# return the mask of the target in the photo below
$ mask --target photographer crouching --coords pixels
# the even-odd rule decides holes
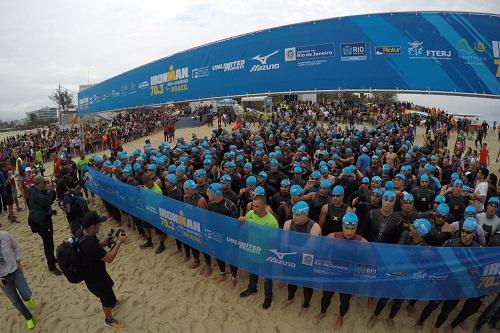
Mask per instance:
[[[116,297],[113,290],[114,283],[112,279],[106,271],[106,263],[112,263],[116,256],[122,244],[126,241],[128,237],[124,231],[120,229],[115,233],[113,229],[106,239],[100,242],[96,236],[100,230],[100,225],[105,219],[97,214],[95,211],[89,211],[83,215],[81,221],[83,229],[84,240],[79,244],[79,256],[83,270],[83,277],[87,287],[90,292],[100,299],[105,317],[105,325],[115,328],[120,328],[124,327],[123,323],[116,320],[112,315],[112,311],[117,305],[121,303]],[[103,246],[109,246],[111,249],[108,253]]]
[[[28,223],[33,233],[38,233],[42,239],[43,243],[44,251],[48,266],[49,271],[59,277],[62,273],[56,266],[56,260],[54,254],[53,225],[52,216],[55,212],[52,208],[52,204],[56,198],[56,194],[51,183],[49,183],[43,176],[39,175],[33,179],[33,185],[29,191],[29,208]]]

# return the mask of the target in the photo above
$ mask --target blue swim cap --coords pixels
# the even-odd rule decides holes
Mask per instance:
[[[353,169],[349,166],[342,169],[344,170],[342,171],[345,176],[351,176],[353,173]]]
[[[168,174],[166,177],[166,181],[173,184],[176,184],[177,182],[176,176],[173,174]]]
[[[350,211],[348,212],[346,212],[342,219],[342,224],[346,226],[357,226],[359,221],[358,217],[354,212]]]
[[[390,201],[394,201],[396,199],[396,195],[394,191],[390,190],[389,191],[385,191],[383,195],[383,199],[389,199]]]
[[[247,161],[244,165],[244,168],[251,169],[252,169],[252,163],[248,162]]]
[[[290,180],[286,178],[282,180],[280,184],[282,186],[290,186]]]
[[[193,180],[189,179],[185,181],[183,185],[184,189],[194,189],[196,188],[196,184]]]
[[[401,181],[405,181],[406,180],[406,176],[400,173],[399,173],[394,177],[400,179]]]
[[[424,167],[425,172],[434,172],[435,168],[434,166],[430,164],[426,164]]]
[[[490,197],[489,201],[488,199],[488,204],[494,204],[498,207],[500,205],[500,201],[499,201],[498,197],[494,196],[495,197]]]
[[[344,194],[344,188],[340,185],[338,185],[334,187],[331,193],[333,194],[331,195],[339,195],[343,196]]]
[[[474,205],[468,205],[465,210],[464,212],[464,216],[467,217],[475,217],[477,213],[477,211]]]
[[[390,191],[394,190],[394,183],[391,181],[387,181],[384,186],[384,188],[386,191]]]
[[[365,184],[369,184],[370,182],[369,178],[367,177],[363,177],[361,181],[361,183]]]
[[[389,173],[391,168],[390,169],[390,165],[388,164],[384,164],[382,170],[383,168],[383,173]]]
[[[442,195],[440,194],[436,196],[434,200],[434,202],[439,204],[444,203],[446,203],[446,198]]]
[[[167,169],[168,173],[170,174],[175,173],[176,169],[176,166],[174,165],[169,165]]]
[[[150,171],[154,171],[152,172],[156,171],[157,166],[155,165],[157,164],[148,164],[147,170],[148,169]]]
[[[477,227],[477,222],[475,218],[471,217],[467,217],[464,221],[462,228],[462,229],[465,228],[472,231],[475,231]]]
[[[255,176],[249,176],[248,178],[247,176],[246,182],[246,186],[252,186],[256,185],[257,181]]]
[[[290,190],[290,194],[292,197],[302,195],[304,192],[301,186],[299,185],[292,185]]]
[[[200,169],[196,170],[194,174],[196,178],[197,177],[201,177],[205,178],[206,176],[206,170],[204,169]]]
[[[409,201],[414,202],[414,196],[410,193],[405,193],[403,197],[403,201]]]
[[[453,172],[451,176],[451,180],[454,181],[458,180],[460,177],[458,173],[457,172]]]
[[[179,165],[178,167],[177,165],[176,172],[181,172],[179,173],[185,174],[186,172],[186,167],[183,165]]]
[[[329,170],[327,165],[322,165],[320,168],[320,172],[321,174],[325,174],[328,173]]]
[[[320,186],[321,188],[325,188],[329,190],[330,189],[332,185],[330,181],[326,179],[324,179],[320,181]]]
[[[307,215],[309,211],[309,207],[307,203],[304,201],[298,201],[297,204],[296,202],[292,208],[292,213],[295,215]]]
[[[267,179],[268,176],[267,173],[268,172],[262,171],[258,174],[258,177],[265,179]]]
[[[133,172],[131,165],[127,164],[123,169],[122,172],[128,175],[131,175]]]
[[[449,214],[449,208],[448,204],[444,203],[441,203],[437,206],[436,211],[439,215],[446,216]]]
[[[413,225],[417,231],[420,237],[422,237],[428,234],[431,230],[431,224],[428,220],[423,218],[418,218],[420,219],[416,219],[413,223]]]
[[[383,194],[381,189],[380,188],[376,188],[372,190],[372,194],[373,194],[379,197],[382,197]]]
[[[210,159],[204,159],[203,164],[206,165],[212,165],[212,160]]]
[[[113,167],[117,168],[121,167],[121,162],[119,160],[115,160],[112,165]]]
[[[141,165],[140,163],[136,163],[133,165],[133,169],[135,172],[139,172],[141,169]]]
[[[376,176],[372,177],[371,181],[373,182],[380,183],[382,182],[382,180],[380,176]]]
[[[270,165],[273,166],[278,166],[279,163],[278,162],[276,159],[272,159],[270,162]]]
[[[235,162],[242,162],[244,159],[244,157],[240,155],[238,155],[235,160],[237,161]]]
[[[256,196],[265,196],[266,194],[265,190],[262,186],[258,186],[254,189],[253,194]]]
[[[463,181],[460,179],[456,179],[453,184],[453,186],[458,186],[462,187],[463,185]]]
[[[236,167],[235,163],[234,163],[230,161],[228,162],[226,162],[225,166],[230,169],[232,169],[236,168]]]
[[[320,172],[316,170],[312,172],[310,176],[312,179],[316,180],[320,178],[321,176]]]
[[[188,157],[184,156],[182,156],[179,158],[179,162],[182,163],[186,163],[188,161]],[[160,155],[161,156],[156,156],[158,157],[162,156]]]
[[[297,174],[301,174],[302,172],[302,168],[299,166],[298,166],[294,168],[294,173]]]
[[[212,194],[216,196],[222,196],[223,192],[223,191],[222,187],[220,183],[213,183],[211,184],[210,184],[207,190],[207,192]]]
[[[428,182],[429,180],[429,176],[427,174],[423,174],[420,178],[421,181],[425,181]]]
[[[232,181],[231,176],[230,176],[226,174],[224,175],[220,178],[220,183],[230,183]]]

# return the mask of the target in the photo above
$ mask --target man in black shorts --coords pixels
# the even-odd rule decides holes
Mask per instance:
[[[83,238],[80,242],[78,248],[78,254],[82,265],[85,283],[90,292],[100,299],[105,317],[105,325],[115,328],[124,328],[124,324],[113,318],[111,310],[121,303],[116,297],[113,290],[114,282],[107,272],[105,263],[112,263],[116,256],[122,244],[126,241],[128,236],[123,234],[119,235],[115,244],[108,253],[103,246],[108,243],[107,239],[100,243],[96,236],[100,229],[100,224],[106,218],[101,218],[95,211],[91,211],[84,214],[81,220],[83,231]]]

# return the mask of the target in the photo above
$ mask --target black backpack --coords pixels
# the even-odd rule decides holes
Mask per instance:
[[[81,283],[84,279],[83,268],[79,256],[79,246],[88,238],[84,235],[80,233],[76,235],[65,241],[57,247],[56,254],[59,267],[67,279],[71,283]]]

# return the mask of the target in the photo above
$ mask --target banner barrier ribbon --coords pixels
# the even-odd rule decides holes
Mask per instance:
[[[398,299],[441,300],[470,298],[500,291],[500,248],[461,248],[423,247],[361,242],[315,236],[265,227],[251,223],[245,223],[162,196],[143,188],[134,187],[102,174],[93,169],[89,169],[86,187],[106,201],[120,209],[150,224],[171,236],[201,251],[240,268],[270,279],[313,288],[357,295]]]

